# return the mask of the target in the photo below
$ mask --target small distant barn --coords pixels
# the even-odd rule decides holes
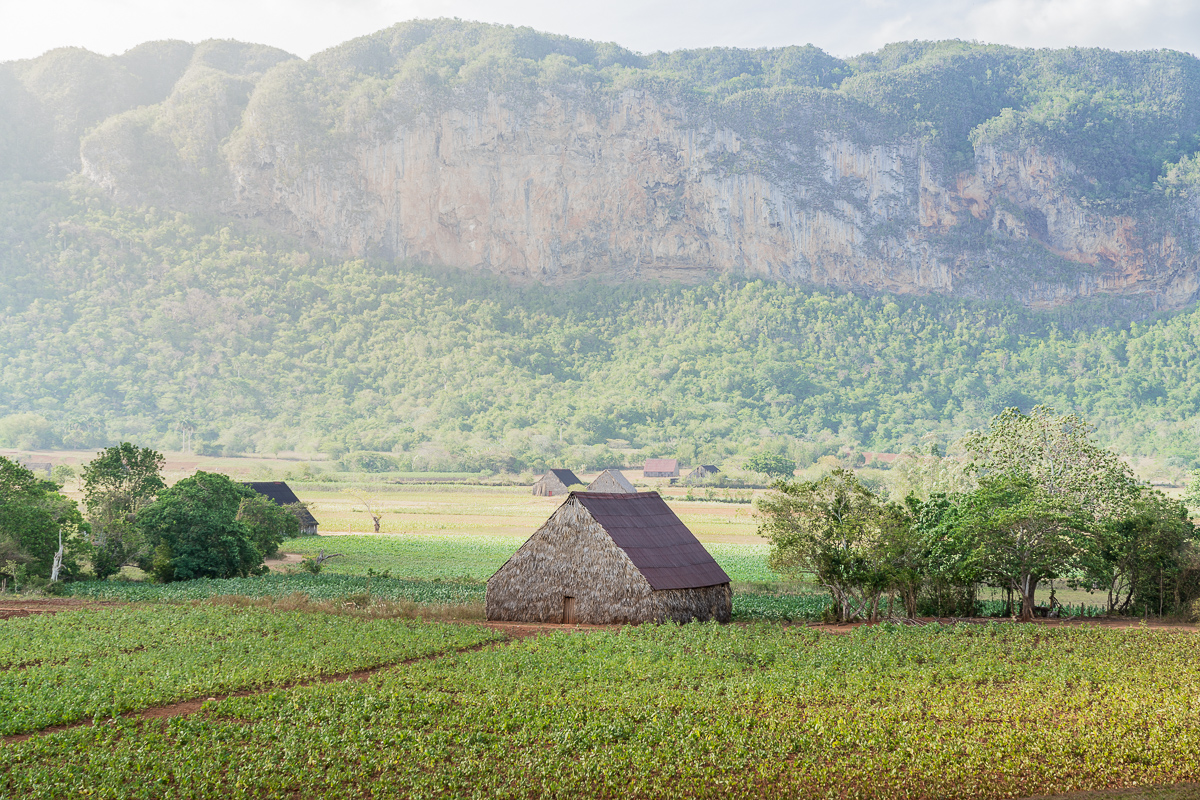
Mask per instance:
[[[730,578],[656,492],[630,494],[574,492],[487,582],[485,600],[487,620],[599,624],[704,620],[730,621],[731,615]]]
[[[587,487],[586,491],[591,492],[620,493],[636,494],[636,489],[620,471],[615,469],[608,469],[600,473]]]
[[[40,473],[49,478],[51,475],[53,465],[49,462],[42,462],[21,460],[19,463],[27,469],[35,473]]]
[[[280,506],[293,508],[300,524],[301,532],[306,535],[317,535],[319,523],[307,509],[301,505],[299,499],[285,482],[246,482],[245,485],[252,489],[259,494],[268,498]]]
[[[719,474],[720,470],[716,465],[701,465],[692,470],[684,479],[684,483],[694,483],[704,479],[713,477]]]
[[[570,469],[551,469],[534,484],[532,494],[536,496],[563,496],[567,494],[570,486],[584,484]]]
[[[643,471],[643,475],[648,478],[655,477],[659,477],[674,478],[679,476],[679,468],[677,459],[667,459],[647,459],[644,464]]]

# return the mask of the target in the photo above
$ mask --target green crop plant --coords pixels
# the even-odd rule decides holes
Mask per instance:
[[[1157,631],[1000,625],[910,628],[885,625],[841,635],[796,627],[695,625],[641,626],[614,632],[561,633],[383,671],[366,682],[315,685],[225,700],[192,717],[144,722],[125,720],[63,732],[0,748],[0,797],[127,796],[134,775],[139,796],[372,797],[709,797],[1002,798],[1200,779],[1200,675],[1192,667],[1200,653],[1200,638]]]
[[[228,607],[160,605],[82,610],[7,620],[0,648],[0,734],[12,734],[93,718],[103,718],[142,708],[242,689],[264,689],[296,681],[358,670],[467,647],[500,637],[480,627]]]

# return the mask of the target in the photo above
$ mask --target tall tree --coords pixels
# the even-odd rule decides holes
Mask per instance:
[[[51,575],[56,553],[61,541],[63,548],[60,577],[76,577],[80,572],[79,556],[87,553],[86,525],[74,501],[59,493],[57,484],[40,479],[29,470],[10,460],[0,456],[0,571],[8,578],[16,576],[18,567],[23,567],[26,574],[47,577]]]
[[[138,514],[166,487],[161,475],[165,460],[162,453],[124,442],[100,451],[82,470],[82,484],[88,520],[91,524],[95,554],[95,570],[98,577],[105,577],[138,558],[147,556],[136,525]]]
[[[885,546],[885,531],[894,521],[888,509],[849,470],[837,469],[820,480],[799,482],[777,481],[772,491],[759,505],[760,531],[771,543],[770,567],[786,574],[810,574],[831,593],[837,618],[842,621],[859,617],[875,620],[879,611],[879,600],[890,580]]]
[[[1012,407],[992,418],[988,431],[972,431],[960,442],[972,457],[968,469],[978,477],[1024,476],[1050,497],[1061,497],[1085,510],[1096,520],[1121,516],[1129,511],[1138,494],[1138,485],[1129,466],[1114,453],[1096,444],[1092,439],[1094,428],[1076,414],[1059,415],[1050,407],[1038,405],[1027,415]]]
[[[1052,494],[1024,474],[1000,474],[981,479],[979,488],[964,498],[962,516],[958,523],[973,543],[975,560],[982,576],[987,582],[1013,591],[1021,600],[1021,620],[1028,621],[1034,618],[1036,588],[1040,582],[1062,576],[1083,548],[1089,531],[1090,519],[1064,494]]]

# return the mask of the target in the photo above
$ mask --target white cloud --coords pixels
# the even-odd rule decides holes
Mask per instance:
[[[176,38],[197,41],[207,38],[232,38],[274,45],[303,56],[408,19],[443,16],[529,26],[546,31],[615,42],[642,52],[686,47],[731,46],[752,47],[812,43],[836,55],[853,55],[902,39],[962,38],[1036,47],[1099,46],[1117,49],[1173,48],[1200,54],[1200,4],[1191,0],[845,0],[835,3],[822,0],[614,0],[604,3],[567,3],[555,0],[207,0],[0,0],[0,60],[35,56],[53,47],[75,45],[106,53],[120,52],[148,39]]]

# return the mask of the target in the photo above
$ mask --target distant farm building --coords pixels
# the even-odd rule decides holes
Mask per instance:
[[[587,487],[586,491],[591,492],[618,493],[636,493],[636,489],[619,470],[609,469],[599,474]]]
[[[693,483],[704,479],[713,477],[720,473],[720,469],[714,465],[701,465],[692,470],[684,479],[684,483]]]
[[[28,470],[35,473],[40,473],[49,479],[53,465],[48,462],[22,461],[18,462]]]
[[[644,478],[659,477],[673,478],[679,476],[678,459],[647,459],[644,464],[643,471]]]
[[[562,496],[567,494],[570,486],[584,484],[570,469],[551,469],[533,485],[533,496]]]
[[[486,583],[486,619],[529,622],[599,624],[704,620],[730,621],[731,615],[730,578],[655,491],[635,494],[574,492]]]
[[[289,508],[294,511],[300,524],[301,532],[306,535],[317,535],[319,523],[308,510],[301,503],[299,499],[285,482],[246,482],[245,485],[252,489],[257,493],[268,498],[280,506]]]

